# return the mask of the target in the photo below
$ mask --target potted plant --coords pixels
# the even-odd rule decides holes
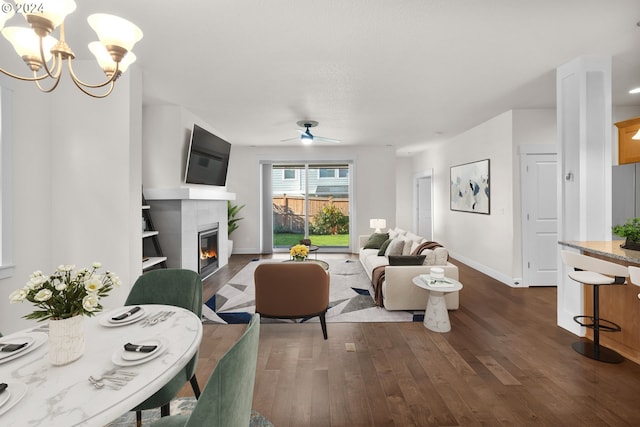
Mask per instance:
[[[618,236],[626,238],[624,245],[621,245],[622,248],[627,249],[636,250],[640,251],[640,218],[633,218],[627,220],[625,224],[621,225],[617,225],[612,228],[613,233]]]
[[[232,254],[233,248],[233,240],[231,240],[231,233],[236,230],[240,226],[236,223],[244,218],[237,216],[240,210],[246,206],[244,205],[236,205],[231,203],[231,201],[228,201],[228,248],[229,248],[228,252],[229,256]]]

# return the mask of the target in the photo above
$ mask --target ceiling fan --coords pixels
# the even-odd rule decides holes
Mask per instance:
[[[318,126],[318,121],[306,120],[296,122],[299,127],[303,128],[304,126],[305,130],[299,129],[298,132],[300,132],[300,137],[285,139],[280,142],[285,142],[294,140],[299,139],[302,144],[309,145],[316,141],[338,143],[342,142],[340,140],[319,136],[314,135],[310,133],[310,128]]]

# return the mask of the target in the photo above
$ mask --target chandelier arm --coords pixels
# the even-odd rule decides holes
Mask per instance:
[[[115,81],[111,80],[111,81],[98,87],[103,87],[107,84],[111,84],[110,85],[108,89],[105,93],[101,94],[95,94],[91,92],[89,92],[86,88],[80,84],[82,83],[76,80],[77,79],[72,79],[72,80],[79,90],[80,90],[87,95],[88,95],[94,98],[104,98],[108,96],[113,90],[115,86]]]
[[[34,82],[42,80],[46,78],[50,78],[48,74],[44,74],[40,76],[35,75],[34,77],[26,77],[17,75],[0,68],[0,72],[8,76],[19,80],[26,81],[34,81]]]
[[[37,86],[42,92],[49,93],[53,91],[58,85],[61,79],[61,75],[62,74],[58,73],[58,76],[54,78],[55,81],[53,85],[48,89],[45,88],[41,85],[40,80],[35,80],[35,82]],[[46,73],[43,77],[49,77]],[[34,73],[35,75],[35,70]]]
[[[73,70],[72,65],[72,59],[68,57],[68,62],[67,62],[70,74],[72,79],[78,88],[82,89],[82,87],[93,89],[100,88],[108,85],[113,84],[118,76],[118,71],[119,65],[120,64],[116,63],[116,68],[112,75],[105,82],[98,84],[91,84],[84,82],[78,78]],[[109,92],[113,89],[111,88]],[[88,94],[86,91],[82,90]]]
[[[59,79],[61,71],[61,66],[62,62],[61,53],[56,53],[58,54],[53,55],[53,60],[51,70],[49,67],[45,58],[43,43],[43,37],[39,37],[39,47],[41,59],[43,65],[48,76],[55,79]],[[50,72],[53,69],[55,73]]]

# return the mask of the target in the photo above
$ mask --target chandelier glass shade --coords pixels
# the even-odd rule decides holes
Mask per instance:
[[[64,62],[66,62],[68,71],[73,82],[82,92],[93,97],[102,98],[110,94],[119,76],[137,59],[131,51],[136,43],[142,39],[143,33],[136,25],[120,17],[99,13],[91,15],[86,19],[100,41],[89,43],[89,48],[108,79],[96,84],[87,83],[79,79],[73,70],[72,63],[75,55],[65,40],[64,19],[77,8],[74,0],[41,0],[36,3],[29,3],[25,0],[15,0],[15,6],[0,0],[0,29],[4,37],[11,43],[15,50],[32,72],[32,76],[21,76],[0,68],[0,72],[17,79],[35,82],[39,89],[45,92],[52,92],[60,82]],[[14,16],[16,11],[20,12],[31,28],[10,26],[4,27],[5,23]],[[59,28],[59,39],[52,37],[50,33]],[[48,79],[52,80],[48,87],[44,87],[41,82]]]

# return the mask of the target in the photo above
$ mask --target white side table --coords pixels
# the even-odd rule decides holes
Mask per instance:
[[[429,291],[429,296],[424,317],[424,326],[432,331],[444,333],[451,331],[451,326],[445,299],[445,293],[462,290],[463,286],[459,281],[445,277],[445,280],[452,285],[446,287],[436,286],[431,286],[420,278],[420,276],[415,276],[412,281],[415,285]]]

